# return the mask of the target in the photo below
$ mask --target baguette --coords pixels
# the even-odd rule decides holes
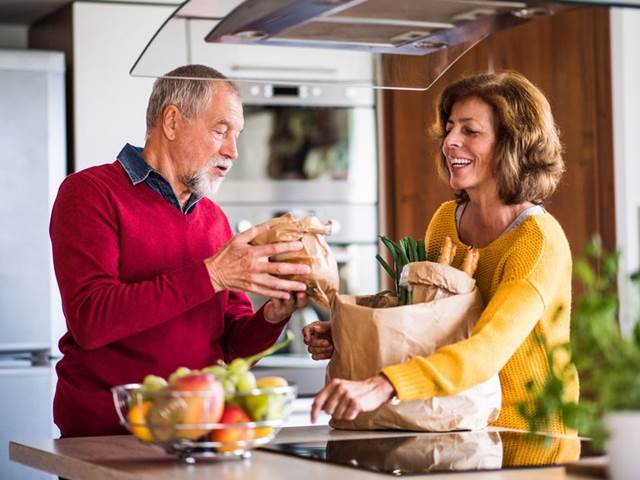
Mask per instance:
[[[479,250],[473,247],[469,247],[466,252],[465,257],[463,261],[462,270],[463,271],[472,278],[474,277],[477,268],[479,257]]]
[[[453,243],[450,237],[446,235],[445,239],[444,244],[440,252],[440,257],[439,255],[438,263],[442,265],[450,265],[455,257],[456,252],[457,248]]]

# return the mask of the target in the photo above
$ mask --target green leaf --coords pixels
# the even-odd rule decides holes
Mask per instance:
[[[400,241],[399,256],[399,263],[402,265],[398,265],[398,270],[401,271],[403,266],[405,265],[409,263],[410,263],[407,253],[406,237]]]
[[[387,273],[391,278],[391,279],[395,281],[395,274],[393,270],[383,258],[378,254],[377,253],[376,258],[376,259],[381,265]]]
[[[595,258],[600,258],[603,253],[602,241],[600,236],[594,235],[585,246],[585,254],[590,257]]]
[[[408,251],[410,253],[409,257],[411,262],[415,262],[418,261],[418,254],[416,240],[411,237],[406,237],[407,241]]]
[[[427,259],[426,249],[425,242],[424,240],[418,240],[417,243],[417,250],[418,254],[417,257],[417,261],[426,261]]]
[[[580,259],[575,262],[574,269],[575,274],[582,282],[585,286],[590,287],[594,286],[596,282],[596,275],[590,264],[584,259]]]
[[[387,238],[383,236],[379,236],[380,239],[387,248],[391,254],[395,265],[396,264],[398,263],[398,251],[399,249],[397,245],[393,242]]]

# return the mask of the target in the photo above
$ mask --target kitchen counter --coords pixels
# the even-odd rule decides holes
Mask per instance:
[[[195,465],[182,464],[156,447],[144,445],[131,436],[85,437],[10,443],[10,460],[69,479],[110,479],[114,480],[151,479],[157,480],[181,478],[196,479],[210,478],[239,480],[266,479],[286,479],[327,480],[333,477],[347,480],[370,479],[383,479],[380,474],[257,450],[252,452],[252,457],[246,460],[200,461]],[[452,474],[448,473],[413,476],[409,478],[488,480],[517,479],[526,480],[548,480],[564,478],[574,480],[590,478],[575,472],[572,467],[568,474],[563,467],[549,467],[541,469],[526,469]],[[283,429],[273,443],[338,440],[392,436],[412,436],[417,434],[410,432],[353,432],[332,430],[326,426],[290,427]],[[597,469],[603,466],[603,458],[588,461]]]

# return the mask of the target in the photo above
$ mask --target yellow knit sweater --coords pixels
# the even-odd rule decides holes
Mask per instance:
[[[527,425],[517,411],[517,403],[534,401],[525,386],[529,380],[541,387],[549,370],[547,357],[534,332],[544,335],[551,345],[569,341],[572,267],[570,249],[562,228],[550,214],[531,216],[481,250],[476,277],[478,287],[486,306],[469,339],[442,348],[429,357],[416,357],[403,364],[388,367],[382,370],[395,387],[399,400],[408,400],[453,395],[482,382],[498,372],[502,386],[503,404],[500,416],[495,425],[526,430]],[[444,242],[445,236],[449,236],[458,247],[453,266],[460,268],[466,247],[459,239],[455,219],[456,203],[452,201],[442,204],[427,228],[426,241],[430,258],[436,256]],[[567,387],[568,399],[577,401],[579,390],[576,374]],[[560,418],[555,418],[545,430],[568,434]]]

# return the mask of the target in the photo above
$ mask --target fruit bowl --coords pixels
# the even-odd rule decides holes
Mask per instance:
[[[141,441],[160,446],[168,453],[178,456],[183,462],[194,463],[197,458],[225,459],[230,458],[249,458],[251,449],[269,443],[288,419],[298,389],[293,385],[239,391],[225,402],[224,412],[219,422],[208,422],[208,416],[213,408],[218,408],[216,419],[220,416],[219,407],[213,406],[220,403],[217,392],[203,391],[178,391],[167,389],[150,394],[144,391],[141,384],[127,384],[111,388],[119,422]]]

